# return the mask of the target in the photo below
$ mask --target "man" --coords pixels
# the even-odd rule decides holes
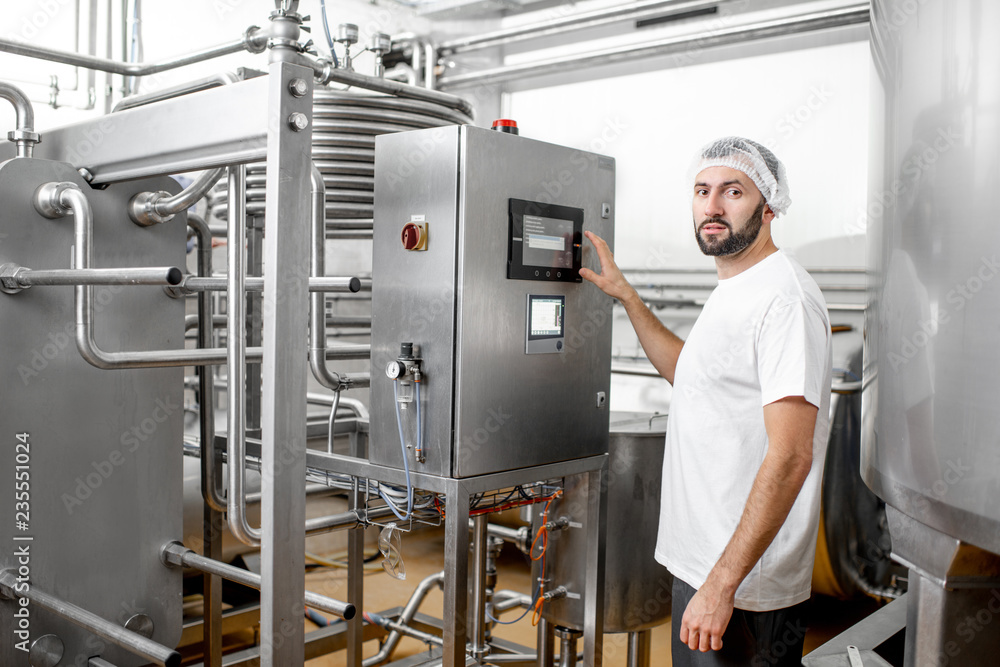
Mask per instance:
[[[673,665],[800,665],[805,630],[800,613],[809,596],[818,524],[822,470],[829,427],[829,395],[831,383],[831,333],[825,302],[817,285],[800,265],[774,245],[770,224],[790,206],[785,168],[767,148],[743,138],[728,137],[709,144],[699,154],[692,167],[694,232],[702,252],[715,258],[719,281],[685,342],[669,331],[645,305],[617,267],[605,241],[588,232],[600,260],[601,274],[583,268],[580,275],[623,304],[650,362],[674,388],[665,450],[659,533],[655,556],[674,574],[672,647]]]

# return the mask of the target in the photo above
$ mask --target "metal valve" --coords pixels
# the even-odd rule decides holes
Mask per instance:
[[[384,76],[383,56],[391,50],[391,37],[385,33],[373,33],[369,41],[368,50],[374,54],[375,60],[374,75],[380,78]]]
[[[349,23],[341,23],[338,27],[335,41],[344,45],[345,51],[342,61],[342,69],[353,70],[352,59],[350,53],[350,46],[358,42],[359,34],[357,25]]]

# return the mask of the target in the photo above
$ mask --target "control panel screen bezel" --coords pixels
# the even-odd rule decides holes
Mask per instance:
[[[570,282],[582,282],[579,272],[582,265],[582,246],[584,213],[583,209],[553,204],[510,198],[509,203],[509,225],[507,279]],[[571,266],[558,266],[554,260],[550,266],[525,264],[525,216],[544,219],[553,222],[569,222],[572,226],[571,253]]]

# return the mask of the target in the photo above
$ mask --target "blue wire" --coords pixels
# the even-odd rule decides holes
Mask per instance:
[[[405,474],[407,483],[407,510],[405,515],[401,515],[397,510],[395,506],[380,490],[380,494],[397,518],[403,521],[410,519],[412,511],[412,503],[413,491],[410,476],[407,453],[405,443],[402,426],[402,420],[400,412],[398,396],[398,381],[394,379],[393,383],[396,414]],[[418,431],[420,426],[418,417]],[[419,409],[419,398],[418,400],[418,411]]]
[[[853,377],[855,381],[861,381],[861,378],[851,371],[847,369],[836,368],[832,370],[835,372],[839,372],[845,375],[845,376],[849,376]]]
[[[487,617],[494,622],[500,624],[508,625],[516,623],[522,620],[533,608],[537,602],[539,589],[536,581],[535,590],[530,604],[526,610],[518,618],[511,621],[502,621],[493,617],[488,608],[486,609]]]
[[[334,44],[329,27],[325,2],[325,0],[321,0],[321,14],[324,31],[328,44],[333,62],[335,68],[339,67],[339,62],[334,49]]]

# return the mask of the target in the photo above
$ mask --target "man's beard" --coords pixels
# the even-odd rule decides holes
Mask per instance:
[[[695,229],[695,236],[700,249],[707,256],[726,256],[739,253],[755,241],[762,227],[765,202],[762,200],[758,206],[745,222],[739,232],[734,232],[731,224],[721,218],[709,218],[702,221],[700,225],[696,224]],[[705,240],[700,233],[700,229],[705,225],[710,223],[724,225],[730,232],[725,239],[715,242]]]

